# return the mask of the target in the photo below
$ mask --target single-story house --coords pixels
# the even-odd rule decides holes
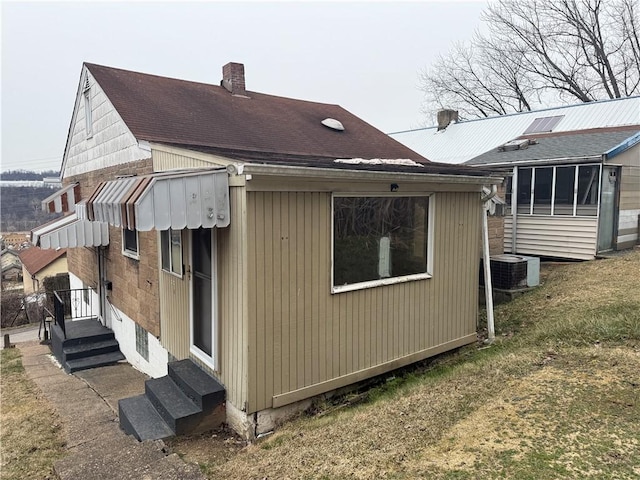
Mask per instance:
[[[639,242],[640,213],[640,124],[633,126],[603,128],[571,132],[533,133],[521,136],[473,159],[465,164],[500,170],[507,179],[506,196],[508,210],[505,218],[504,251],[529,255],[578,259],[592,259],[600,253],[630,248]]]
[[[609,153],[604,161],[604,144],[594,144],[595,138],[588,135],[601,129],[621,127],[631,134],[640,124],[640,96],[624,98],[592,102],[471,120],[459,120],[457,111],[447,110],[439,111],[437,126],[393,133],[392,137],[433,161],[457,164],[469,163],[499,169],[504,175],[505,181],[499,188],[500,196],[506,196],[511,186],[511,174],[516,164],[526,167],[519,161],[527,159],[531,166],[549,162],[559,165],[574,165],[586,158],[604,166],[607,162],[620,167],[617,187],[621,203],[612,209],[615,213],[603,213],[602,221],[598,218],[599,213],[583,216],[584,209],[577,209],[573,220],[558,216],[559,208],[554,215],[545,214],[540,216],[540,208],[520,216],[518,222],[537,222],[554,231],[552,240],[546,233],[539,232],[546,238],[532,239],[528,227],[511,229],[514,213],[510,210],[505,220],[499,217],[489,218],[491,234],[495,239],[504,238],[503,245],[495,243],[491,250],[491,255],[505,252],[584,259],[593,258],[598,252],[632,246],[637,238],[637,219],[639,206],[634,191],[638,192],[637,148],[612,160],[619,152]],[[571,157],[577,151],[568,145],[574,140],[566,138],[561,151],[553,152],[542,148],[543,144],[560,142],[560,135],[580,135],[572,139],[587,139],[581,153],[584,157]],[[516,146],[508,144],[513,140],[547,135],[558,136],[558,140],[542,140],[535,148],[512,151]],[[514,157],[514,164],[509,168],[500,163],[508,162],[509,155]],[[578,230],[572,234],[567,233],[571,228],[568,223],[573,222]],[[596,246],[595,236],[600,236],[600,245]],[[617,133],[617,138],[621,138],[625,133]],[[575,235],[585,238],[579,242]],[[532,242],[538,243],[540,247],[533,247]],[[609,229],[606,222],[614,224]],[[565,248],[555,249],[560,244]],[[570,157],[562,158],[565,153]],[[586,165],[581,171],[586,172]],[[601,228],[603,233],[596,233]]]
[[[68,272],[67,257],[67,251],[65,248],[51,249],[44,249],[34,246],[27,249],[20,251],[19,256],[22,263],[24,292],[26,294],[38,292],[44,287],[43,280],[48,277]]]
[[[268,95],[246,90],[243,64],[225,64],[221,85],[191,82],[84,63],[61,169],[68,215],[33,232],[33,242],[49,248],[68,247],[71,289],[90,288],[99,321],[113,331],[128,362],[155,378],[149,389],[188,364],[194,364],[222,385],[226,422],[249,439],[272,428],[275,418],[308,405],[313,397],[476,341],[476,330],[483,186],[489,187],[502,180],[478,168],[432,163],[339,106]],[[134,404],[121,402],[121,419]],[[51,197],[43,207],[55,211]],[[132,424],[123,427],[137,435]],[[181,431],[174,424],[168,433]]]

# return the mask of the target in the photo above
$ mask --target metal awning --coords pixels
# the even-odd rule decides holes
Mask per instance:
[[[51,213],[67,213],[75,211],[75,207],[80,198],[80,188],[78,183],[74,183],[64,187],[41,201],[41,204],[43,211]]]
[[[122,178],[100,183],[86,203],[86,208],[79,211],[79,217],[92,221],[105,222],[117,227],[142,231],[176,229],[174,230],[220,227],[227,227],[230,221],[228,175],[225,169],[210,171],[159,173],[147,176]]]
[[[31,239],[33,244],[44,249],[70,248],[79,247],[92,247],[105,246],[109,244],[109,232],[107,223],[94,222],[79,219],[76,212],[64,217],[54,220],[31,231]]]

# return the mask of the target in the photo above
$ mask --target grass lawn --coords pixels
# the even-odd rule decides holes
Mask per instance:
[[[22,365],[20,351],[14,348],[0,351],[1,370],[0,387],[0,404],[1,408],[0,423],[0,478],[8,480],[37,479],[55,478],[53,472],[53,462],[63,454],[63,441],[58,420],[53,410],[45,400],[39,398],[39,389],[27,376]]]
[[[497,341],[489,348],[476,345],[418,366],[368,391],[359,403],[339,409],[327,404],[285,425],[264,440],[241,449],[230,437],[224,442],[209,435],[175,440],[171,446],[187,460],[198,462],[209,478],[338,478],[525,479],[640,479],[640,251],[619,258],[554,266],[546,271],[544,285],[496,309]]]

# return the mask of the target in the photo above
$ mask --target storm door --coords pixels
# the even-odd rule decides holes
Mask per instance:
[[[598,229],[597,252],[611,251],[614,247],[614,238],[616,233],[617,215],[616,216],[617,190],[619,169],[616,167],[603,167],[602,172],[600,206],[598,222]]]
[[[191,308],[191,352],[215,369],[216,341],[216,328],[215,324],[216,314],[216,276],[215,235],[213,229],[201,229],[191,230],[192,246]]]

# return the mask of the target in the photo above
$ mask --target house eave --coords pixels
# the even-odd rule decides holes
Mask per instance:
[[[450,183],[480,185],[495,184],[500,183],[504,177],[492,176],[454,175],[446,174],[400,172],[324,168],[320,167],[305,167],[282,165],[256,164],[248,163],[244,164],[235,164],[237,173],[256,175],[300,177],[313,178],[321,178],[329,180],[370,181],[382,180],[387,181],[391,179],[404,182],[425,183]]]

